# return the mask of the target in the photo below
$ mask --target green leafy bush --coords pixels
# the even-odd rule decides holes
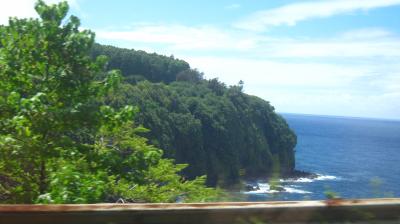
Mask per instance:
[[[94,43],[94,35],[91,31],[79,29],[79,19],[73,16],[66,19],[69,5],[65,2],[54,5],[47,5],[42,1],[37,1],[35,8],[41,19],[23,19],[11,18],[8,25],[0,27],[0,198],[2,202],[13,203],[90,203],[119,200],[154,202],[195,201],[210,200],[217,195],[217,191],[204,187],[204,176],[188,182],[178,175],[185,165],[175,165],[172,160],[162,158],[162,150],[148,144],[146,138],[137,135],[146,130],[131,123],[137,110],[133,107],[122,105],[117,109],[103,105],[102,100],[108,93],[119,86],[121,77],[118,71],[104,71],[107,61],[105,57],[99,55],[94,61],[88,56]]]

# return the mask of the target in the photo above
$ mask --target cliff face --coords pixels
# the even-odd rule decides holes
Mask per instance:
[[[228,87],[216,79],[208,80],[204,79],[202,73],[191,69],[188,63],[174,58],[139,51],[117,48],[109,46],[96,45],[92,51],[93,56],[104,55],[109,57],[108,69],[120,69],[126,81],[122,88],[106,99],[109,104],[115,106],[130,104],[138,107],[140,111],[136,117],[136,122],[152,130],[145,134],[153,144],[163,149],[166,157],[173,158],[179,163],[186,163],[190,165],[184,170],[184,175],[190,178],[201,175],[207,175],[208,185],[218,185],[231,184],[237,182],[241,176],[266,176],[276,172],[287,174],[291,173],[295,167],[294,150],[296,143],[296,136],[281,116],[274,112],[274,108],[266,101],[242,92],[242,84]]]

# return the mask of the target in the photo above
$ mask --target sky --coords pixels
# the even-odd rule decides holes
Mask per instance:
[[[190,63],[191,67],[203,72],[206,78],[217,78],[231,86],[243,80],[245,93],[258,96],[270,102],[279,112],[377,118],[400,119],[400,0],[315,0],[311,1],[289,0],[220,0],[216,1],[210,0],[154,0],[150,1],[128,0],[70,0],[71,13],[79,17],[83,28],[96,32],[96,42],[166,55],[173,55]],[[36,17],[33,7],[35,0],[4,0],[0,9],[0,24],[7,24],[8,16],[27,17]],[[58,0],[49,0],[45,2],[54,3]]]

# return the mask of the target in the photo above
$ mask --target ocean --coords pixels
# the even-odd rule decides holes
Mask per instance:
[[[286,191],[280,192],[269,189],[269,184],[262,180],[256,181],[260,189],[242,193],[247,201],[286,200],[317,200],[326,199],[329,195],[342,198],[365,198],[388,197],[400,197],[400,121],[358,118],[325,116],[290,114],[282,114],[299,139],[296,147],[296,169],[313,173],[320,174],[317,179],[301,178],[296,180],[280,179],[278,184]]]

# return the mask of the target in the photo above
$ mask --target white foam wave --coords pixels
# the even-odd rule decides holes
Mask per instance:
[[[285,183],[307,183],[312,182],[315,180],[311,178],[296,178],[298,179],[291,178],[287,178],[289,179],[280,179],[280,182]]]
[[[318,177],[314,179],[319,180],[334,180],[339,179],[338,177],[330,175],[318,175]]]
[[[259,189],[251,191],[243,192],[246,194],[268,194],[277,193],[280,191],[275,190],[271,190],[270,187],[271,186],[267,183],[258,183],[257,185]]]
[[[293,188],[289,187],[284,187],[285,191],[286,192],[290,193],[305,194],[311,194],[312,192],[307,191]]]
[[[295,185],[290,185],[290,187],[282,186],[276,186],[283,189],[282,191],[271,189],[270,190],[270,185],[267,183],[258,183],[258,185],[259,189],[251,191],[243,192],[245,194],[267,194],[282,193],[286,193],[305,194],[311,194],[312,192],[302,190],[294,188]]]
[[[331,180],[335,180],[339,179],[338,177],[330,175],[328,175],[316,174],[318,175],[314,178],[296,178],[280,179],[280,182],[283,183],[309,183],[313,182],[317,180],[320,181]]]

